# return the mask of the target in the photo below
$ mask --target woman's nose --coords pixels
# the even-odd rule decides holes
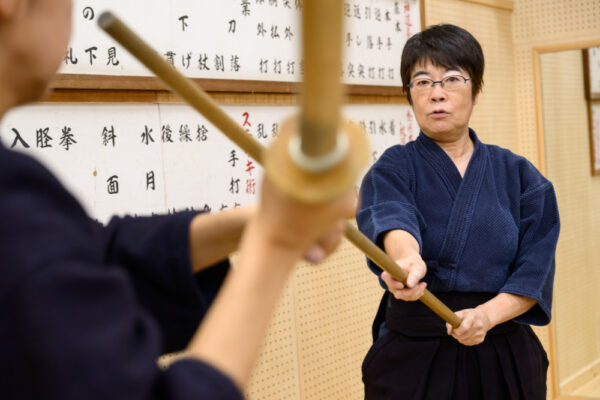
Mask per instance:
[[[431,90],[430,95],[430,99],[435,102],[442,101],[446,100],[447,92],[442,88],[440,83],[435,83],[433,87],[434,88],[429,89]]]

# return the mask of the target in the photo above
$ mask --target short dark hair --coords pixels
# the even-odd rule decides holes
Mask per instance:
[[[412,106],[410,91],[408,87],[413,70],[418,63],[430,61],[435,66],[453,69],[458,67],[467,72],[472,80],[472,96],[475,97],[480,91],[483,84],[484,58],[480,44],[467,30],[454,25],[448,24],[432,25],[411,37],[405,44],[401,59],[401,76],[404,90]]]

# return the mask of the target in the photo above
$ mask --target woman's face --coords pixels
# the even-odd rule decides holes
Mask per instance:
[[[440,84],[435,84],[433,88],[429,87],[422,91],[411,88],[412,107],[417,121],[422,131],[429,137],[438,142],[450,142],[456,140],[464,135],[468,135],[468,125],[473,107],[476,102],[472,95],[472,85],[470,80],[465,85],[455,90],[449,90],[442,88]],[[450,75],[460,75],[466,78],[470,78],[466,72],[461,69],[447,69],[443,67],[434,66],[429,60],[416,65],[411,74],[411,82],[418,78],[427,78],[435,81],[439,81]]]

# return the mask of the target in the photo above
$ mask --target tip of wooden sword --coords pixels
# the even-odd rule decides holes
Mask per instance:
[[[101,28],[105,29],[112,25],[116,18],[114,14],[113,13],[109,11],[105,11],[99,16],[98,20],[98,24]]]

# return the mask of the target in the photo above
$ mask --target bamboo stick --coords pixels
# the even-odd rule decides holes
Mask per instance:
[[[342,99],[342,86],[340,82],[340,75],[342,59],[342,42],[343,0],[304,0],[302,11],[304,75],[300,132],[301,136],[301,148],[304,155],[316,157],[326,155],[333,151],[336,146],[340,115],[340,106]]]
[[[359,249],[371,260],[377,265],[385,271],[389,272],[396,280],[406,283],[407,273],[392,260],[390,256],[377,246],[369,239],[354,227],[350,222],[346,222],[345,229],[345,237]],[[424,294],[419,300],[422,302],[439,316],[454,327],[458,327],[461,322],[460,318],[433,294],[425,288]]]
[[[203,115],[235,143],[253,158],[262,165],[265,150],[261,144],[248,134],[234,121],[203,91],[174,68],[131,30],[119,19],[110,12],[105,12],[99,17],[98,25],[143,63],[148,68],[168,85],[177,94]],[[384,252],[353,226],[350,222],[346,222],[345,229],[345,237],[383,270],[388,272],[396,279],[404,283],[406,282],[406,273]],[[453,312],[431,293],[427,289],[420,300],[443,319],[454,327],[458,327],[461,321]]]

